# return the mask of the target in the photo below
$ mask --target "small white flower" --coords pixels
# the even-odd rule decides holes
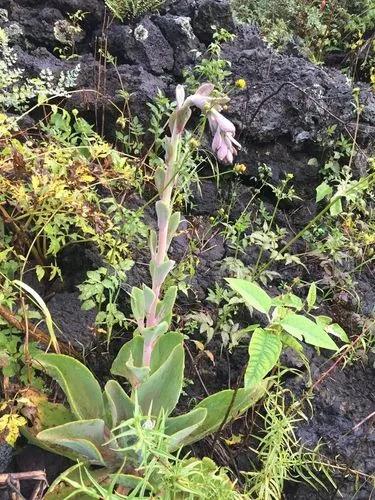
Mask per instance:
[[[141,24],[134,29],[134,37],[137,41],[141,41],[142,42],[146,40],[148,38],[149,34],[148,30]]]

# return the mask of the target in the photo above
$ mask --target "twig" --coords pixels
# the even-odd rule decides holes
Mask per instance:
[[[29,321],[18,320],[13,313],[9,309],[4,306],[0,305],[0,316],[12,326],[24,334],[28,333],[31,338],[36,341],[47,347],[51,344],[49,335],[36,326],[28,322]],[[59,345],[61,353],[72,355],[75,357],[80,357],[78,352],[70,345],[60,340]]]
[[[223,428],[227,422],[228,418],[233,407],[240,387],[240,383],[244,376],[247,366],[246,364],[245,364],[239,377],[236,384],[231,400],[224,417],[220,425],[215,434],[212,446],[211,456],[213,456],[214,450],[220,434]]]
[[[367,421],[373,417],[375,416],[375,411],[373,412],[365,418],[363,419],[351,429],[354,431],[356,430]]]
[[[207,396],[210,396],[210,394],[207,389],[201,376],[197,367],[194,359],[187,345],[185,343],[185,347],[191,360],[193,367],[202,386]]]

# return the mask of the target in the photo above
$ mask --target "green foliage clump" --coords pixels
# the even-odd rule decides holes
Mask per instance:
[[[164,0],[104,0],[107,6],[113,14],[113,15],[121,20],[132,19],[142,15],[148,12],[156,11],[164,2]]]
[[[9,44],[9,39],[5,31],[0,27],[0,110],[7,110],[11,109],[19,111],[25,110],[30,100],[37,98],[38,103],[44,103],[49,97],[58,96],[64,96],[68,94],[68,89],[73,88],[76,84],[80,69],[80,64],[73,69],[66,72],[61,72],[57,78],[55,77],[50,69],[42,70],[38,77],[30,78],[24,78],[24,69],[18,68],[17,63],[18,57],[16,53]]]
[[[374,3],[370,0],[335,0],[326,2],[321,0],[315,0],[307,2],[303,0],[289,0],[282,2],[278,0],[251,0],[247,2],[240,0],[232,0],[233,8],[239,19],[248,22],[254,22],[258,23],[262,32],[270,43],[279,48],[284,48],[286,44],[294,38],[300,39],[304,50],[315,62],[323,61],[326,54],[337,51],[353,51],[363,48],[365,55],[365,65],[371,68],[371,52],[373,48],[371,38],[366,42],[366,33],[371,33],[375,20],[375,10]]]

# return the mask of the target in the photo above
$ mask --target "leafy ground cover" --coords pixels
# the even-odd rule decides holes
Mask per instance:
[[[1,461],[5,499],[12,493],[28,498],[336,498],[368,498],[374,488],[371,425],[373,419],[374,343],[374,117],[372,35],[373,8],[365,2],[338,6],[335,2],[279,4],[267,2],[172,2],[163,7],[160,2],[100,2],[82,2],[76,12],[62,1],[23,11],[18,3],[0,3],[0,107],[0,357],[2,400],[0,410]],[[333,61],[327,56],[340,50],[346,57]],[[41,40],[37,31],[53,18]],[[289,46],[295,36],[300,36],[299,48]],[[39,58],[30,54],[30,46],[39,51]]]

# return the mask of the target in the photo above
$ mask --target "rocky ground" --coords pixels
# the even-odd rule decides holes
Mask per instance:
[[[159,89],[172,96],[176,84],[182,82],[182,69],[195,64],[195,51],[204,52],[211,39],[213,25],[226,28],[237,35],[234,41],[224,46],[223,57],[231,61],[233,78],[244,78],[248,83],[246,90],[233,95],[228,114],[238,128],[243,149],[238,159],[248,166],[231,217],[239,214],[249,200],[249,186],[259,164],[265,163],[272,169],[272,178],[277,182],[285,172],[292,172],[298,198],[282,210],[291,234],[304,227],[316,212],[315,189],[320,182],[318,166],[308,165],[309,158],[325,154],[317,140],[319,133],[330,125],[337,124],[337,131],[353,133],[356,127],[351,84],[338,68],[313,65],[299,53],[298,47],[291,47],[284,53],[277,53],[264,42],[256,28],[235,23],[227,0],[170,0],[158,14],[146,16],[131,24],[118,22],[104,23],[104,2],[100,0],[0,0],[0,9],[7,9],[8,19],[2,22],[11,27],[20,65],[33,75],[46,68],[56,72],[75,66],[77,61],[63,61],[54,54],[56,41],[53,30],[54,23],[78,9],[88,13],[83,22],[84,33],[76,48],[81,66],[79,86],[88,91],[78,93],[66,103],[69,108],[76,108],[110,138],[114,135],[115,111],[110,102],[121,104],[118,96],[119,78],[131,94],[130,103],[133,114],[146,123],[148,111],[146,103],[151,100]],[[369,475],[375,471],[374,443],[375,435],[370,419],[354,430],[353,428],[374,411],[374,356],[370,355],[343,370],[338,364],[317,388],[312,419],[298,429],[299,437],[311,448],[322,439],[325,455]],[[53,316],[65,335],[88,347],[92,340],[89,328],[93,321],[93,313],[80,311],[76,285],[81,283],[86,270],[97,266],[98,258],[89,247],[71,254],[65,253],[60,257],[65,279],[63,289],[56,290],[48,305]],[[223,276],[220,265],[223,258],[232,254],[221,236],[215,236],[208,251],[199,255],[199,266],[191,284],[197,294],[181,300],[181,308],[192,308],[205,299],[207,289]],[[329,313],[349,326],[352,337],[358,334],[358,323],[363,315],[372,315],[375,301],[374,269],[368,269],[356,278],[356,290],[362,300],[360,308],[351,302],[334,301]],[[367,499],[371,496],[371,485],[359,481],[358,485],[344,472],[337,475],[338,491],[318,493],[305,486],[288,485],[286,499],[322,498]],[[366,85],[358,82],[364,110],[360,118],[357,140],[363,152],[369,154],[373,148],[375,135],[375,96]],[[222,198],[232,187],[224,185],[219,192],[214,182],[204,181],[202,195],[196,194],[192,210],[186,217],[203,221],[216,212]],[[16,460],[18,470],[26,470],[47,463],[47,468],[53,467],[44,454],[28,448]],[[331,365],[328,360],[309,351],[313,380],[317,380]],[[105,39],[110,53],[117,58],[117,69],[99,64],[98,49]],[[213,386],[227,383],[226,361],[222,360],[210,374]],[[306,274],[310,280],[319,279],[322,270],[316,263],[310,262]],[[173,251],[178,260],[187,243],[182,236],[174,244]],[[306,381],[303,377],[288,382],[297,393],[305,389]],[[286,269],[280,271],[283,279],[288,280],[301,273],[300,269]],[[363,156],[357,155],[353,172],[359,177],[363,167]],[[133,32],[141,24],[147,31],[147,38],[137,40]],[[231,359],[233,381],[237,378],[236,354]],[[254,256],[250,252],[242,257],[245,264],[254,262]],[[244,467],[244,458],[239,454],[236,467]],[[130,283],[139,281],[143,276],[131,275]]]

